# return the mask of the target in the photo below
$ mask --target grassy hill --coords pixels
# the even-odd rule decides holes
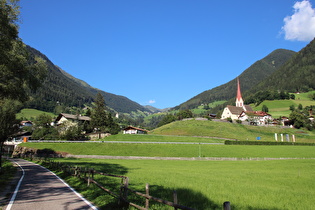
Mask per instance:
[[[263,102],[258,106],[256,108],[252,103],[251,106],[252,106],[254,110],[259,111],[257,110],[262,110],[262,106],[265,105],[267,106],[269,110],[269,114],[271,114],[273,118],[279,118],[280,116],[284,116],[288,117],[289,116],[291,112],[289,108],[289,107],[293,105],[297,108],[300,104],[304,107],[313,105],[314,107],[315,105],[315,101],[310,99],[308,95],[315,94],[315,91],[309,91],[311,92],[301,93],[299,94],[295,93],[295,100],[267,100]]]
[[[30,120],[37,119],[35,118],[42,114],[46,114],[54,118],[55,116],[56,118],[56,115],[52,113],[48,112],[46,112],[34,109],[22,109],[18,114],[17,112],[16,117],[17,119]]]
[[[178,121],[165,125],[153,130],[150,134],[161,135],[168,135],[191,136],[200,136],[217,137],[234,139],[241,140],[256,140],[257,137],[261,137],[261,140],[266,141],[274,141],[274,133],[282,134],[286,134],[295,135],[298,142],[315,142],[315,131],[312,132],[308,131],[289,128],[283,128],[279,126],[272,126],[268,127],[262,126],[251,126],[233,123],[210,121],[188,120],[186,121]]]

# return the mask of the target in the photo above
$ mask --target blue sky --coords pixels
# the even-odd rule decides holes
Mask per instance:
[[[224,1],[206,0],[94,0],[90,1],[82,0],[20,0],[21,11],[20,36],[24,42],[42,52],[56,65],[75,77],[85,81],[92,86],[110,93],[125,96],[142,105],[150,105],[160,108],[173,107],[186,101],[200,93],[225,83],[235,78],[256,61],[263,58],[274,50],[280,48],[298,51],[307,45],[315,36],[315,0],[306,1],[286,0],[228,0]]]

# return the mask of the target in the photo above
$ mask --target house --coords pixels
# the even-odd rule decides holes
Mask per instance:
[[[244,121],[246,120],[249,121],[250,124],[259,125],[265,125],[270,123],[268,122],[272,122],[272,118],[271,115],[265,112],[261,111],[244,111],[240,114],[239,119],[239,120]]]
[[[56,124],[54,125],[59,125],[64,123],[66,122],[72,124],[77,124],[79,122],[87,122],[91,121],[91,118],[87,116],[75,115],[63,113],[62,113],[60,114],[59,114],[54,123]]]
[[[34,124],[30,121],[21,121],[20,124],[20,128],[24,127],[25,126],[31,126]]]
[[[253,111],[251,107],[248,105],[244,105],[244,104],[241,93],[239,79],[237,79],[237,91],[236,102],[236,106],[227,105],[227,107],[225,107],[221,116],[221,119],[225,119],[230,118],[234,121],[235,120],[239,120],[241,114],[247,112],[251,112]]]
[[[123,133],[126,134],[146,134],[148,131],[144,129],[139,128],[131,126],[129,126],[123,130]]]

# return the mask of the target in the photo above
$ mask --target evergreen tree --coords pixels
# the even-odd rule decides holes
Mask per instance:
[[[94,104],[94,108],[91,114],[91,126],[98,131],[103,132],[108,132],[112,134],[116,134],[118,133],[120,129],[119,125],[115,122],[114,121],[110,113],[106,111],[106,106],[105,101],[103,95],[99,92],[96,96],[95,102]]]
[[[106,106],[104,98],[100,92],[98,94],[97,92],[96,98],[94,104],[94,108],[91,115],[91,123],[92,127],[98,131],[106,131],[106,127],[108,126],[107,119],[108,117],[106,111]]]

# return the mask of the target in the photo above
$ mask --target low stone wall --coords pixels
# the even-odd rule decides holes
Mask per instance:
[[[28,157],[63,157],[67,155],[67,153],[55,152],[54,150],[48,149],[37,149],[25,147],[19,146],[17,146],[14,150],[12,156],[13,158]]]

